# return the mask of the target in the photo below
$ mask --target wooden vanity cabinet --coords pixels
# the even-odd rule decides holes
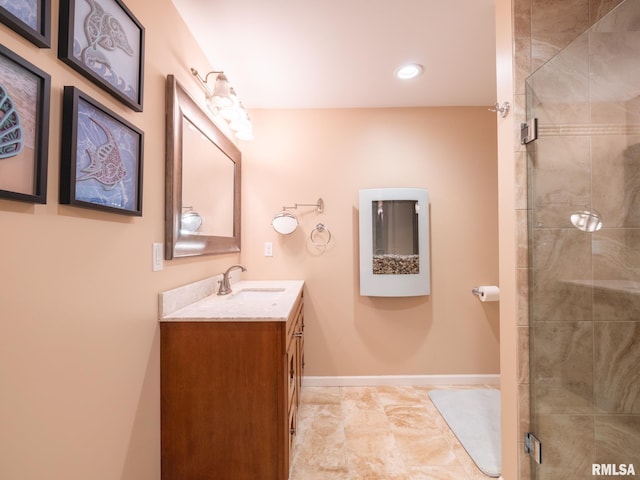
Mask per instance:
[[[304,312],[301,292],[287,321],[166,321],[161,324],[161,480],[288,480],[295,434],[303,368],[303,344]]]

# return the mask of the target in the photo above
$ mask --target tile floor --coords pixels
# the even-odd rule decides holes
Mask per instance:
[[[458,387],[377,386],[373,387],[303,387],[296,442],[290,480],[491,480],[479,471],[428,397],[429,390],[447,388],[496,388],[491,386]]]

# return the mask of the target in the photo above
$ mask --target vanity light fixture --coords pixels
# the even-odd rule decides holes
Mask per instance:
[[[197,212],[193,210],[193,207],[189,206],[183,206],[183,211],[181,219],[182,221],[181,227],[183,232],[188,234],[197,232],[201,226],[203,222],[201,215]]]
[[[225,120],[238,139],[245,140],[253,140],[252,124],[249,117],[241,102],[239,100],[224,71],[212,71],[207,73],[203,78],[196,69],[191,68],[191,73],[195,76],[206,95],[207,106],[214,116],[219,116]],[[215,80],[213,89],[208,85],[209,77],[215,74]]]
[[[280,234],[287,235],[293,233],[297,229],[298,223],[298,219],[293,213],[283,210],[275,215],[272,220],[272,225],[275,231]]]
[[[415,63],[410,63],[402,66],[398,68],[395,72],[396,77],[402,80],[406,80],[414,78],[420,75],[423,71],[423,66],[419,64]]]
[[[297,228],[298,224],[298,220],[296,216],[287,210],[296,209],[301,206],[311,206],[316,207],[318,213],[322,213],[324,209],[324,202],[322,198],[319,198],[315,204],[309,203],[295,203],[294,206],[283,206],[281,211],[275,214],[272,220],[272,225],[275,231],[281,234],[286,235],[293,233]]]

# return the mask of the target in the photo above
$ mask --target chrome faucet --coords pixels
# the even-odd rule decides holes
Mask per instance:
[[[218,282],[220,285],[217,295],[226,295],[231,293],[232,291],[230,283],[229,275],[231,271],[237,269],[241,269],[243,273],[247,270],[243,265],[236,264],[228,268],[223,274],[222,280]]]

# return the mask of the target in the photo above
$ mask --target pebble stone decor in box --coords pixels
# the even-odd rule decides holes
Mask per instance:
[[[410,255],[390,254],[386,254],[382,255],[373,255],[373,274],[419,274],[419,255],[417,254]]]

